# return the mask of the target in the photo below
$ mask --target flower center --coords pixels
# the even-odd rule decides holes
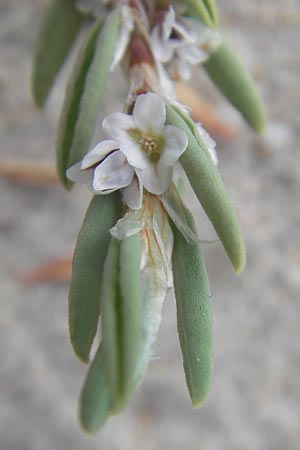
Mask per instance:
[[[160,158],[165,146],[165,138],[161,135],[155,135],[150,132],[146,133],[138,129],[131,129],[127,131],[131,138],[135,140],[140,147],[143,152],[147,155],[148,159],[152,162],[157,162]]]

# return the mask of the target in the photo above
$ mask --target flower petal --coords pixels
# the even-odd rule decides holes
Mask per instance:
[[[163,127],[166,119],[166,108],[165,104],[163,100],[159,95],[152,93],[145,94],[139,95],[136,101],[133,112],[133,116],[136,126],[141,130],[145,132],[153,131],[155,133],[159,133]]]
[[[155,55],[158,60],[165,63],[170,61],[173,55],[177,45],[172,45],[174,44],[169,41],[163,41],[160,36],[160,30],[158,26],[155,26],[151,34],[151,39],[152,49]]]
[[[190,65],[186,62],[188,61],[181,61],[178,57],[176,60],[176,70],[175,72],[180,79],[185,80],[187,81],[191,79],[192,74]]]
[[[94,172],[93,186],[94,190],[99,191],[114,190],[122,188],[130,184],[134,175],[134,171],[132,167],[128,164],[126,157],[120,151],[116,151],[105,159],[102,163],[98,165]]]
[[[102,127],[105,133],[110,137],[115,140],[120,141],[127,136],[126,130],[128,129],[135,128],[135,124],[132,116],[122,113],[117,112],[109,115],[104,119],[102,123]]]
[[[88,184],[91,180],[93,177],[93,169],[83,170],[81,168],[81,162],[75,164],[68,169],[66,173],[68,179],[74,182],[84,184]]]
[[[173,182],[169,188],[160,198],[163,205],[169,216],[178,229],[182,234],[188,243],[192,244],[198,243],[199,240],[193,229],[190,226],[188,213],[186,208]]]
[[[205,61],[208,57],[208,53],[194,45],[185,45],[184,47],[178,48],[178,55],[182,63],[184,62],[193,65],[195,65]]]
[[[119,148],[119,144],[117,141],[111,140],[106,140],[99,142],[83,159],[81,165],[81,169],[85,169],[92,166],[97,163],[104,159],[110,152]]]
[[[140,209],[142,205],[143,191],[143,186],[141,182],[137,176],[134,176],[134,177],[131,183],[126,187],[122,189],[122,195],[124,202],[128,205],[130,209],[135,210],[136,210]]]
[[[165,147],[164,151],[161,156],[160,162],[168,166],[174,165],[181,155],[186,149],[188,142],[187,136],[185,134],[182,130],[174,126],[169,125],[164,127],[162,133],[165,139]]]
[[[120,144],[120,148],[121,152],[125,155],[130,165],[136,168],[143,169],[148,165],[148,161],[149,161],[146,155],[141,149],[139,145],[127,135],[126,139],[122,140]]]
[[[118,220],[116,224],[110,229],[110,233],[115,239],[122,240],[126,238],[135,234],[143,229],[144,225],[143,215],[142,210],[128,210],[122,218]]]
[[[172,29],[175,23],[175,11],[173,6],[171,4],[170,6],[167,12],[166,12],[162,26],[162,39],[165,41],[169,39],[172,32]]]
[[[140,179],[144,187],[151,193],[158,195],[160,195],[167,190],[172,180],[173,170],[171,166],[167,166],[162,164],[159,162],[156,164],[150,162],[144,170],[136,169],[136,172]]]
[[[215,147],[216,147],[216,143],[211,137],[207,131],[202,127],[200,123],[196,124],[196,130],[198,131],[200,138],[203,142],[203,143],[206,147],[213,161],[216,166],[218,165],[218,158],[217,153]]]

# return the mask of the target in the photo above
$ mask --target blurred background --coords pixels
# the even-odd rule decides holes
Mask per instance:
[[[199,411],[192,410],[185,384],[176,329],[176,319],[173,295],[166,299],[160,333],[149,368],[142,385],[125,412],[109,420],[103,431],[93,437],[86,436],[77,424],[77,400],[86,370],[73,354],[68,340],[67,321],[67,301],[69,261],[90,195],[83,187],[77,186],[69,194],[57,183],[54,170],[54,149],[55,131],[67,76],[72,60],[61,75],[44,112],[38,112],[33,103],[30,91],[31,59],[38,27],[47,0],[1,0],[0,5],[0,143],[0,223],[1,285],[0,342],[1,353],[0,376],[0,450],[51,450],[55,449],[156,450],[297,450],[300,440],[300,352],[299,337],[300,311],[299,300],[300,284],[299,131],[300,99],[299,80],[300,0],[220,1],[221,27],[255,78],[268,110],[269,122],[265,137],[257,137],[218,93],[200,70],[194,72],[193,85],[213,107],[213,113],[222,121],[210,130],[218,144],[220,167],[225,184],[236,206],[247,242],[248,262],[244,273],[236,278],[219,243],[203,246],[212,290],[215,328],[215,375],[209,399]],[[105,113],[119,110],[125,91],[117,73],[111,82],[103,109]],[[198,218],[199,230],[203,239],[213,238],[213,233],[194,199],[188,200]]]

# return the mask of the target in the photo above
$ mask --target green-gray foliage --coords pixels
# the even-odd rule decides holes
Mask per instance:
[[[69,321],[70,337],[73,348],[77,356],[84,362],[88,361],[92,343],[96,333],[99,318],[100,298],[104,260],[105,260],[110,240],[110,235],[109,230],[120,216],[122,211],[120,196],[119,191],[108,196],[94,196],[87,211],[83,224],[78,237],[76,247],[74,253],[72,267],[72,276],[69,293]]]
[[[199,244],[193,243],[188,243],[175,226],[173,226],[174,238],[174,247],[172,260],[173,266],[174,282],[177,310],[177,321],[178,331],[182,353],[186,380],[193,406],[196,408],[200,406],[206,398],[211,384],[213,368],[213,331],[211,305],[209,284],[202,255],[200,249]],[[185,211],[189,218],[189,225],[196,235],[196,228],[192,216],[188,210]]]
[[[195,18],[200,21],[205,25],[210,28],[215,28],[218,23],[218,14],[216,5],[215,0],[180,0],[180,2],[185,4],[187,8],[186,13],[187,15]]]
[[[111,398],[106,377],[104,355],[102,346],[99,346],[98,350],[90,367],[81,393],[79,407],[79,413],[80,421],[85,431],[89,433],[95,433],[102,427],[109,415],[111,403]]]
[[[55,80],[56,76],[68,55],[82,24],[83,17],[76,8],[74,0],[53,0],[43,18],[38,37],[37,42],[33,65],[32,82],[33,97],[37,106],[43,107],[49,93]]]
[[[140,274],[140,238],[138,233],[121,241],[112,238],[104,267],[102,297],[103,301],[102,309],[103,345],[108,381],[112,399],[112,412],[116,413],[123,409],[126,405],[135,386],[135,374],[140,353],[142,325],[141,320],[142,292]]]
[[[90,33],[79,54],[69,81],[63,106],[59,122],[56,147],[57,153],[57,164],[60,178],[67,189],[72,184],[66,177],[66,170],[74,163],[78,162],[88,150],[96,121],[98,112],[113,59],[120,25],[120,13],[118,9],[109,14],[104,23],[101,18],[96,22]]]
[[[231,47],[224,40],[216,51],[212,53],[210,57],[203,65],[209,76],[222,93],[243,116],[249,125],[259,133],[263,133],[266,123],[266,115],[264,106],[253,81],[245,68]]]
[[[226,192],[219,173],[214,164],[204,145],[192,130],[191,126],[187,123],[188,119],[184,120],[180,114],[171,106],[167,106],[167,123],[181,128],[186,134],[188,138],[188,146],[185,152],[181,155],[180,161],[184,169],[193,189],[208,217],[211,221],[237,273],[243,270],[245,263],[245,246],[241,230],[237,219],[235,210]]]

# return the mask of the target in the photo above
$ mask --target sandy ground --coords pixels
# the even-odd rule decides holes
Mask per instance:
[[[1,291],[0,338],[1,357],[0,450],[96,450],[155,450],[295,450],[299,448],[300,390],[299,386],[300,352],[298,337],[300,319],[299,304],[300,279],[299,144],[299,80],[300,0],[250,1],[231,0],[220,4],[222,27],[256,79],[268,108],[269,124],[265,139],[259,139],[242,122],[237,113],[228,106],[198,71],[194,80],[214,102],[218,111],[237,127],[240,136],[231,144],[219,144],[220,166],[226,185],[237,208],[247,241],[248,263],[244,274],[236,279],[219,244],[205,246],[205,251],[213,296],[216,348],[214,381],[211,393],[204,407],[197,411],[192,410],[185,385],[176,330],[174,301],[172,295],[166,301],[162,326],[151,364],[139,392],[123,414],[110,420],[101,433],[94,437],[85,436],[77,424],[77,399],[85,370],[72,353],[68,340],[66,316],[67,283],[45,284],[28,288],[16,280],[15,271],[32,269],[51,260],[71,254],[90,194],[78,187],[68,194],[59,186],[33,188],[1,179],[0,216]],[[33,105],[30,93],[30,72],[31,56],[41,12],[47,0],[0,0],[0,62],[1,160],[13,158],[54,162],[54,135],[64,87],[65,73],[61,77],[44,113],[38,112]],[[213,235],[198,208],[199,226],[204,239]],[[106,99],[106,111],[116,110],[120,92],[114,93],[114,97]]]

